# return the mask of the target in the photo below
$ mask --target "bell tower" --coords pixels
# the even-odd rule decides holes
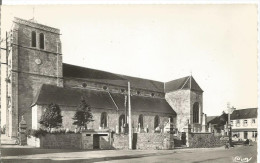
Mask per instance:
[[[202,130],[203,107],[203,91],[191,75],[186,77],[182,78],[171,81],[165,83],[165,99],[177,114],[177,127],[180,132],[184,132],[184,128],[186,128],[189,122],[190,126],[191,125],[193,133],[194,132],[201,132]]]
[[[59,29],[40,24],[34,21],[30,21],[18,18],[15,18],[13,22],[14,24],[12,37],[11,50],[8,56],[7,85],[7,109],[6,116],[7,120],[6,124],[8,136],[17,136],[18,124],[23,116],[29,127],[31,126],[31,120],[32,116],[30,108],[34,97],[42,84],[51,84],[63,87],[62,70],[62,56],[60,36],[60,31]]]

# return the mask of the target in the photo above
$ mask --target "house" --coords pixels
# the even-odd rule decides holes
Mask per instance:
[[[249,139],[253,141],[257,141],[257,108],[249,108],[245,109],[242,109],[233,111],[230,118],[232,127],[232,137],[235,138],[243,140]]]

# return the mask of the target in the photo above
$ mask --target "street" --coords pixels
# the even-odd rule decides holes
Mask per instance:
[[[1,147],[2,162],[6,163],[17,162],[31,163],[38,162],[36,163],[57,162],[74,162],[72,163],[88,162],[140,162],[138,163],[145,162],[168,162],[181,163],[185,162],[189,163],[208,162],[217,162],[222,163],[235,162],[234,159],[236,159],[236,162],[242,162],[241,159],[243,159],[243,161],[247,160],[252,163],[257,161],[257,145],[255,142],[253,146],[237,146],[233,148],[229,149],[224,149],[224,147],[212,148],[183,149],[167,150],[101,150],[92,150],[84,151],[80,150],[60,149],[44,149],[34,148],[26,146],[24,147],[12,145],[5,145]]]

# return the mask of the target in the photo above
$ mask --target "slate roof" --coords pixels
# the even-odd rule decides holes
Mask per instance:
[[[51,103],[55,103],[62,106],[70,106],[75,107],[79,105],[81,97],[84,96],[86,97],[86,100],[89,105],[94,108],[113,109],[117,109],[116,104],[120,110],[124,110],[125,108],[124,104],[125,100],[125,95],[121,94],[111,93],[112,99],[109,94],[109,93],[105,91],[101,91],[85,89],[66,88],[58,87],[54,85],[49,85],[43,84],[33,101],[32,106],[36,105],[47,105]],[[176,114],[170,106],[165,99],[157,98],[153,97],[131,96],[131,103],[133,111],[143,111],[159,113],[165,113]],[[115,101],[116,105],[112,102]]]
[[[246,119],[253,118],[257,118],[257,108],[250,108],[246,109],[234,110],[233,113],[232,113],[230,118],[232,119],[230,120],[241,119]]]
[[[207,116],[207,123],[211,123],[211,121],[217,117],[219,116]]]
[[[203,92],[203,91],[192,76],[189,76],[181,78],[174,80],[170,81],[165,83],[165,91],[166,93],[169,92],[181,89],[188,89],[196,91]]]
[[[63,77],[66,78],[74,78],[83,79],[91,81],[99,82],[120,86],[124,86],[126,88],[128,80],[131,84],[131,87],[139,89],[141,89],[158,92],[165,93],[173,91],[180,89],[188,89],[203,92],[203,91],[199,86],[192,76],[189,76],[174,80],[165,83],[163,82],[146,79],[122,75],[94,69],[77,66],[64,63],[63,64]]]
[[[122,86],[126,87],[127,86],[127,82],[129,81],[131,85],[131,87],[139,89],[143,89],[153,91],[160,92],[164,92],[164,83],[162,82],[151,80],[123,75],[117,74],[112,73],[94,69],[82,67],[77,66],[63,63],[63,77],[68,78],[73,78],[84,79],[92,81],[101,82],[109,84],[117,85],[118,86]]]
[[[212,124],[218,124],[220,121],[220,116],[212,116],[212,119],[210,120],[209,121],[207,116],[207,124],[211,123]]]

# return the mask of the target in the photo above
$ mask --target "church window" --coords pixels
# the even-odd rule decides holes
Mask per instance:
[[[158,115],[156,115],[154,119],[154,128],[155,130],[158,126],[159,127],[160,120]]]
[[[82,83],[82,87],[85,87],[83,88],[87,87],[87,85],[84,81],[84,83]]]
[[[33,31],[31,33],[31,45],[32,47],[36,47],[36,33],[37,32]]]
[[[108,127],[107,124],[107,113],[106,112],[102,112],[101,115],[101,127],[104,128]]]
[[[103,89],[106,90],[107,90],[107,86],[103,86]]]
[[[193,123],[199,123],[199,104],[197,101],[195,104],[194,102],[193,109]]]
[[[120,114],[119,121],[119,131],[121,134],[122,129],[125,125],[125,121],[126,123],[125,119],[125,115],[123,113],[121,116]]]
[[[87,87],[87,84],[86,83],[82,83],[82,87],[85,87],[83,88]]]
[[[44,34],[42,33],[40,33],[40,49],[44,49]]]
[[[138,126],[140,123],[140,127],[142,130],[143,126],[143,115],[141,115],[143,114],[139,115],[138,122]]]

